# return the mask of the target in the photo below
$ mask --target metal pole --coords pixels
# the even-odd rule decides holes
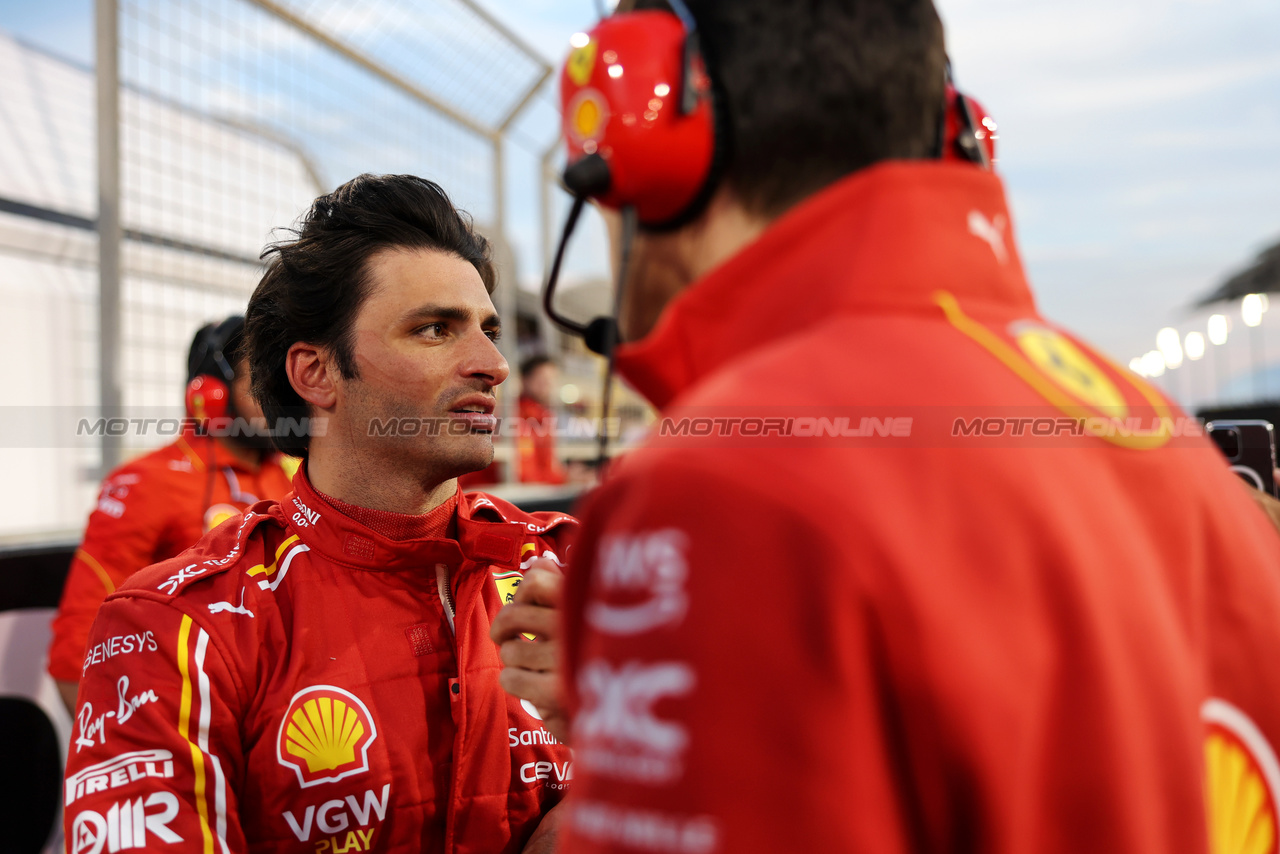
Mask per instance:
[[[113,418],[122,416],[121,351],[121,259],[122,229],[120,213],[119,82],[118,57],[118,0],[96,0],[97,159],[98,185],[99,342],[99,399],[102,418]],[[118,466],[122,460],[122,440],[104,429],[102,441],[102,465],[104,473]]]
[[[507,381],[507,392],[503,394],[500,415],[503,426],[503,436],[507,438],[511,451],[510,461],[504,470],[503,483],[520,483],[519,443],[515,428],[518,417],[518,391],[519,379],[517,270],[499,270],[497,309],[507,331],[500,341],[502,352],[508,363],[512,374]],[[502,241],[504,248],[508,246],[505,225],[505,178],[503,136],[495,134],[492,138],[494,161],[494,231],[496,239]]]
[[[306,20],[273,0],[247,0],[252,4],[271,14],[377,76],[385,82],[427,105],[458,124],[480,135],[492,137],[493,130],[481,124],[444,103],[416,84],[376,62],[371,58],[318,29]]]
[[[554,209],[552,192],[555,180],[555,175],[552,165],[561,145],[560,139],[554,143],[543,152],[539,167],[539,190],[541,217],[540,232],[544,279],[549,274],[555,247],[554,224]]]

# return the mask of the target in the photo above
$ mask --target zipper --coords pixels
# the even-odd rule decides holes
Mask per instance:
[[[438,563],[436,567],[436,577],[439,594],[444,607],[447,620],[451,633],[456,634],[455,625],[455,606],[452,592],[450,586],[449,569],[446,564]]]

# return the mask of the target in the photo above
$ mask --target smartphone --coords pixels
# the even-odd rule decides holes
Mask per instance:
[[[1250,485],[1274,497],[1277,493],[1275,477],[1276,455],[1273,424],[1262,420],[1218,420],[1207,423],[1205,428],[1207,433],[1227,459],[1231,469]]]

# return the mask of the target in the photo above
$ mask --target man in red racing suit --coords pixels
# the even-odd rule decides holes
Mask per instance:
[[[340,503],[317,494],[302,472],[295,479],[296,493],[280,502],[261,502],[180,556],[142,571],[103,604],[92,645],[105,652],[86,666],[64,794],[70,853],[128,850],[213,851],[348,852],[516,852],[540,816],[560,799],[573,772],[569,752],[543,729],[533,707],[505,694],[498,684],[498,650],[488,637],[490,620],[518,585],[524,566],[539,556],[562,561],[573,520],[560,514],[525,514],[497,498],[461,493],[424,517],[379,512]]]
[[[438,186],[414,176],[363,176],[316,200],[293,240],[271,247],[272,259],[247,308],[246,331],[255,392],[270,425],[307,421],[307,430],[273,432],[278,450],[307,460],[284,501],[258,503],[181,555],[140,572],[107,599],[95,623],[74,726],[65,790],[65,828],[71,854],[115,854],[119,851],[332,854],[415,851],[427,854],[549,854],[572,767],[570,753],[539,723],[559,707],[522,702],[501,690],[499,649],[488,635],[503,603],[532,595],[518,590],[525,573],[554,571],[566,558],[573,519],[562,514],[528,515],[494,497],[459,494],[457,477],[493,459],[494,390],[509,374],[496,342],[502,327],[489,295],[495,283],[488,246]],[[518,641],[553,670],[555,655],[544,633]]]

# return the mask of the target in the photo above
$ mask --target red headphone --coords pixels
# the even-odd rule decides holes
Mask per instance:
[[[946,102],[942,141],[942,160],[972,162],[992,171],[997,160],[995,142],[998,137],[996,123],[976,100],[959,92],[951,82],[949,72],[946,88]]]
[[[711,176],[716,144],[715,123],[710,82],[697,43],[697,32],[691,16],[679,0],[673,0],[675,14],[653,10],[614,15],[602,20],[590,33],[576,34],[561,76],[562,120],[570,165],[564,178],[573,192],[594,197],[607,207],[635,206],[640,225],[652,228],[672,224],[695,202]]]
[[[612,209],[634,206],[640,227],[658,229],[675,226],[696,214],[713,188],[717,148],[716,115],[711,82],[699,50],[696,23],[682,0],[669,0],[673,11],[648,10],[613,15],[600,21],[589,33],[577,33],[571,41],[572,50],[561,72],[562,129],[569,159],[564,181],[574,195],[591,197]],[[946,160],[968,160],[989,169],[994,160],[995,123],[973,99],[960,95],[951,84],[949,71],[941,155]]]
[[[235,315],[218,324],[208,324],[199,330],[193,340],[188,357],[188,380],[184,399],[187,416],[205,423],[234,415],[231,386],[235,378],[235,372],[224,352],[243,329],[244,321],[243,316]]]

